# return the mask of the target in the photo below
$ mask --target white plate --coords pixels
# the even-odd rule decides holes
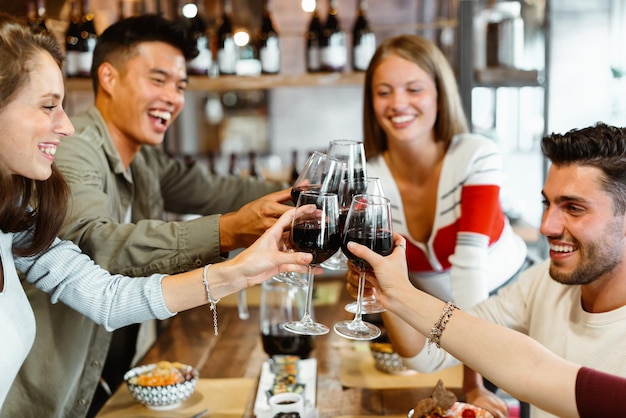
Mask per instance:
[[[299,360],[299,365],[298,382],[305,384],[305,409],[304,418],[317,418],[316,401],[316,392],[317,362],[315,358]],[[274,382],[275,376],[270,370],[269,360],[263,363],[257,392],[255,401],[254,412],[257,418],[272,418],[266,393],[272,386]]]

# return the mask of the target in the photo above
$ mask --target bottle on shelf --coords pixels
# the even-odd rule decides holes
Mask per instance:
[[[207,20],[205,16],[205,4],[203,0],[195,0],[195,1],[187,3],[180,9],[181,18],[185,20],[188,25],[191,37],[195,41],[198,52],[198,55],[187,63],[187,70],[190,75],[208,75],[212,64],[212,55],[207,27]]]
[[[263,13],[261,29],[258,38],[259,56],[261,64],[261,71],[265,74],[276,74],[280,72],[280,49],[278,32],[274,28],[271,14],[268,6],[269,0],[263,0]]]
[[[290,183],[293,184],[298,177],[299,176],[298,167],[298,150],[293,149],[292,152],[291,170],[290,177]]]
[[[29,0],[26,4],[26,15],[28,23],[34,28],[42,29],[47,31],[46,20],[47,19],[46,12],[46,6],[44,0]]]
[[[73,0],[71,4],[70,18],[65,38],[65,45],[66,61],[65,66],[66,76],[70,77],[74,77],[78,75],[78,60],[79,48],[78,44],[81,36],[81,14],[79,0]]]
[[[258,179],[262,179],[263,177],[261,173],[261,171],[258,165],[257,151],[250,151],[249,154],[249,176]]]
[[[217,175],[218,174],[217,167],[217,153],[215,150],[211,150],[208,154],[208,165],[209,173],[213,175]]]
[[[80,29],[80,35],[78,41],[76,59],[76,77],[90,77],[91,68],[93,59],[93,54],[97,41],[97,35],[94,23],[94,15],[91,11],[89,0],[82,0],[81,8]]]
[[[375,35],[370,26],[368,17],[367,16],[367,0],[358,0],[357,17],[353,27],[352,61],[352,66],[354,71],[366,71],[370,61],[376,49],[376,40]]]
[[[148,9],[145,0],[118,0],[118,20],[125,18],[146,14]]]
[[[237,153],[233,152],[230,155],[230,161],[229,165],[228,174],[234,176],[238,176],[240,175],[240,171],[238,165],[238,157]]]
[[[232,75],[236,74],[236,69],[238,58],[238,49],[235,43],[231,16],[232,14],[232,5],[231,0],[225,0],[223,6],[222,21],[217,33],[217,40],[218,44],[217,49],[217,55],[219,74]]]
[[[341,72],[346,69],[347,59],[346,33],[341,26],[338,17],[338,0],[329,0],[329,9],[328,16],[322,30],[322,34],[320,42],[320,50],[321,68],[323,71],[336,72]]]
[[[306,67],[308,72],[317,72],[321,70],[320,51],[320,42],[322,34],[322,25],[317,6],[317,2],[313,11],[305,37],[306,37]]]

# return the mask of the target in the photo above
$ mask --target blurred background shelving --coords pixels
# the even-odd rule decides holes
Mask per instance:
[[[545,169],[538,142],[544,133],[564,131],[593,124],[600,120],[621,126],[626,118],[626,80],[620,66],[626,59],[626,42],[611,42],[611,18],[624,26],[624,0],[518,0],[523,27],[523,44],[520,64],[514,67],[482,65],[490,50],[485,44],[482,28],[489,10],[500,0],[369,0],[368,16],[377,41],[401,33],[418,33],[436,42],[456,69],[461,93],[474,130],[491,138],[499,144],[504,156],[507,181],[503,189],[503,203],[509,214],[536,228],[540,222],[542,208],[540,194]],[[297,151],[299,164],[312,149],[324,149],[331,138],[362,138],[362,92],[363,74],[350,72],[309,74],[305,72],[304,33],[311,15],[293,0],[269,0],[269,6],[280,38],[281,70],[279,75],[247,76],[191,77],[185,110],[168,133],[166,147],[176,155],[205,160],[209,154],[220,154],[218,171],[227,172],[230,153],[247,155],[250,150],[258,152],[262,166],[291,165],[293,150]],[[260,24],[262,2],[258,0],[232,0],[234,25],[253,32]],[[67,111],[72,115],[92,103],[91,83],[84,79],[67,79]],[[69,0],[45,0],[49,27],[62,40],[68,20]],[[126,13],[135,10],[175,14],[183,0],[122,0]],[[90,0],[98,31],[118,18],[121,3],[117,0]],[[356,16],[357,0],[338,0],[340,24],[349,32]],[[219,22],[223,5],[222,0],[203,0],[209,27],[214,29]],[[21,13],[27,0],[0,0],[0,10]],[[321,16],[327,15],[328,1],[318,1]],[[242,157],[239,162],[245,171],[246,160]]]

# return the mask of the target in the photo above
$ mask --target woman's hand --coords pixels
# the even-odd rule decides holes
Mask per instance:
[[[232,259],[211,266],[209,272],[224,279],[225,287],[216,287],[214,298],[222,297],[234,292],[260,283],[283,272],[290,271],[301,273],[306,273],[308,264],[312,261],[312,255],[308,253],[286,251],[286,243],[290,236],[283,232],[290,227],[296,209],[292,208],[286,212],[256,241],[249,247]],[[324,270],[317,266],[313,271],[318,274]],[[310,211],[315,211],[315,206],[311,205]]]
[[[408,271],[406,263],[406,256],[405,252],[406,240],[399,234],[394,232],[394,250],[389,256],[382,256],[364,246],[351,241],[348,245],[349,250],[356,256],[362,258],[372,266],[373,271],[368,271],[366,277],[367,279],[375,289],[369,289],[369,293],[375,291],[378,299],[384,306],[388,308],[388,298],[392,292],[396,292],[403,288],[410,288],[410,292],[415,290],[408,279]],[[356,296],[356,288],[358,284],[358,270],[352,266],[347,275],[348,285],[348,291],[354,296]]]
[[[346,288],[348,292],[353,298],[357,299],[359,276],[360,278],[360,272],[356,266],[352,263],[348,261],[348,270],[346,274]],[[373,288],[372,284],[366,281],[363,294],[364,296],[368,296],[375,293],[375,289]]]

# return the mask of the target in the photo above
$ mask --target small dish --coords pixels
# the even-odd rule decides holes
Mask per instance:
[[[137,383],[138,377],[145,375],[162,366],[162,362],[135,367],[129,370],[124,376],[124,380],[133,398],[147,407],[154,410],[171,410],[179,407],[181,403],[192,395],[195,389],[199,374],[198,370],[188,365],[172,363],[182,376],[183,380],[176,383],[157,385]]]
[[[390,342],[370,342],[369,347],[374,360],[375,368],[386,373],[398,375],[407,375],[416,374],[416,371],[408,368],[404,365],[401,358],[394,350]]]

